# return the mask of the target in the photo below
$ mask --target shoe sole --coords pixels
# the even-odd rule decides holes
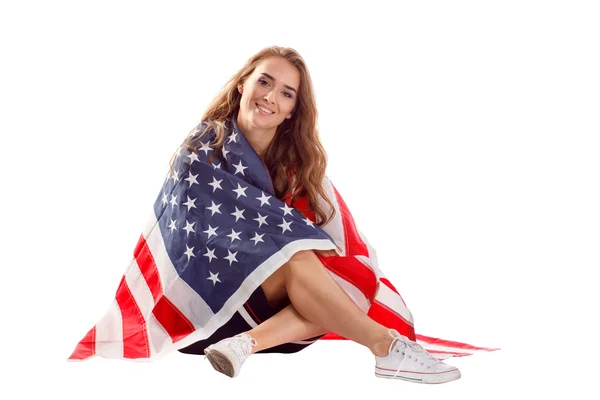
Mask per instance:
[[[209,350],[205,352],[206,356],[214,369],[217,371],[222,373],[230,377],[234,377],[234,368],[232,364],[228,358],[220,352],[216,350]]]
[[[418,373],[413,373],[406,371],[402,371],[396,376],[388,371],[379,372],[376,368],[375,375],[376,377],[388,379],[398,379],[417,383],[428,384],[438,384],[458,380],[461,376],[460,370],[456,369],[445,372],[428,374]]]

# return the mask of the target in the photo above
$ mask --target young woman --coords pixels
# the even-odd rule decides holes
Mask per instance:
[[[459,370],[438,360],[417,344],[411,314],[398,292],[378,268],[375,252],[357,227],[340,194],[325,175],[326,157],[317,129],[317,113],[310,75],[302,57],[293,48],[269,47],[256,54],[224,87],[171,160],[171,168],[134,252],[134,257],[119,286],[113,305],[77,346],[70,359],[83,360],[96,356],[131,359],[154,359],[174,350],[194,354],[205,354],[216,370],[234,378],[249,355],[258,352],[297,352],[324,336],[336,334],[369,348],[375,358],[375,374],[379,377],[394,378],[423,383],[443,383],[461,378]]]
[[[232,377],[236,376],[247,357],[254,353],[275,348],[283,352],[295,351],[313,342],[285,348],[285,345],[311,338],[313,340],[331,332],[368,347],[376,358],[376,376],[393,377],[424,383],[439,383],[458,379],[461,372],[426,353],[421,346],[387,326],[377,323],[366,314],[336,282],[324,266],[321,259],[338,255],[332,250],[303,250],[296,253],[263,282],[251,298],[255,303],[251,308],[266,312],[268,319],[250,329],[244,329],[244,324],[231,319],[216,334],[179,351],[190,353],[205,353],[216,370]],[[202,121],[211,121],[217,128],[213,130],[215,144],[211,147],[218,153],[228,134],[224,124],[231,121],[233,131],[241,133],[263,163],[272,180],[276,197],[295,203],[304,199],[318,226],[331,220],[333,206],[321,184],[325,175],[326,155],[320,142],[317,127],[317,113],[310,75],[304,61],[297,52],[290,48],[269,47],[250,58],[247,64],[232,78],[202,117]],[[207,136],[197,135],[186,141],[185,146],[195,152],[200,147],[197,143]],[[328,211],[323,204],[331,206]],[[325,203],[317,202],[322,197]]]

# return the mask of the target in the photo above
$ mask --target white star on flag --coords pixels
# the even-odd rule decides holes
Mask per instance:
[[[222,214],[219,209],[222,204],[222,203],[217,205],[211,200],[212,205],[210,206],[212,207],[207,207],[207,209],[211,210],[212,213],[211,216],[214,216],[215,212],[216,213]]]
[[[203,145],[202,146],[199,150],[200,151],[204,151],[206,156],[207,154],[208,156],[208,151],[212,151],[213,150],[209,145],[209,143],[199,142]]]
[[[190,248],[189,248],[186,243],[186,252],[184,252],[184,255],[187,255],[189,261],[191,257],[195,257],[195,254],[194,256],[193,251],[194,247]]]
[[[223,189],[220,185],[220,184],[223,180],[224,179],[218,180],[215,179],[217,178],[213,176],[213,182],[207,184],[213,187],[213,193],[215,192],[217,188],[223,190]]]
[[[174,172],[172,176],[171,177],[173,180],[175,182],[179,180],[178,172],[177,169],[174,169]]]
[[[237,143],[236,137],[237,139],[237,134],[236,132],[232,132],[229,137],[229,139],[228,143],[234,142]]]
[[[194,161],[198,161],[199,163],[199,159],[196,153],[192,152],[186,157],[190,158],[190,164],[193,164]]]
[[[259,228],[261,227],[264,222],[265,225],[269,225],[268,224],[266,221],[267,216],[263,216],[259,213],[257,213],[258,215],[258,217],[253,220],[257,221],[259,224]]]
[[[290,227],[290,226],[293,221],[287,222],[286,222],[284,218],[282,218],[283,222],[282,224],[278,224],[277,226],[282,227],[282,233],[283,233],[287,230],[292,231]]]
[[[227,159],[227,153],[229,153],[228,149],[227,151],[224,144],[222,147],[222,154],[225,159]]]
[[[182,203],[188,207],[188,212],[189,212],[191,208],[196,208],[195,204],[194,204],[197,199],[197,198],[192,199],[188,196],[185,197],[187,197],[187,201],[184,203]]]
[[[231,253],[229,249],[227,250],[229,255],[223,258],[229,260],[231,266],[233,262],[238,262],[238,261],[235,256],[236,256],[238,252],[236,251],[235,253]]]
[[[172,209],[174,206],[178,206],[177,201],[177,195],[176,197],[173,193],[172,195],[171,200],[170,202],[172,206]]]
[[[245,175],[243,170],[249,168],[247,167],[242,165],[241,159],[238,165],[234,164],[231,165],[236,168],[236,172],[235,170],[234,175],[240,172],[243,177]]]
[[[209,234],[208,235],[208,238],[209,240],[212,235],[217,236],[216,229],[218,229],[218,226],[214,228],[209,224],[209,229],[202,232]]]
[[[261,238],[265,235],[264,234],[260,235],[256,232],[255,231],[255,236],[249,240],[253,240],[255,241],[254,245],[255,245],[259,242],[263,242],[265,241]]]
[[[165,193],[164,192],[162,199],[162,205],[164,205],[168,203],[169,202],[168,199],[168,195]]]
[[[245,193],[245,190],[249,188],[247,187],[242,188],[240,184],[238,182],[238,188],[236,189],[231,190],[237,194],[236,200],[237,198],[238,200],[240,196],[248,197],[247,196]]]
[[[304,220],[308,226],[310,226],[314,228],[314,224],[313,223],[310,219],[306,217],[305,219],[304,217]]]
[[[239,234],[243,232],[242,231],[236,232],[232,227],[232,233],[226,236],[231,238],[231,243],[233,243],[233,241],[237,239],[238,240],[242,240],[239,238]]]
[[[278,207],[284,211],[284,216],[288,214],[291,215],[292,215],[291,211],[294,209],[290,207],[286,204],[284,204],[284,207]]]
[[[169,224],[169,228],[171,231],[172,234],[173,230],[174,230],[178,229],[176,227],[176,221],[172,219],[171,218],[171,223]]]
[[[266,196],[263,191],[262,193],[261,191],[262,195],[263,196],[255,198],[261,201],[261,206],[265,206],[263,205],[266,204],[270,205],[271,204],[267,201],[273,196]]]
[[[196,223],[194,222],[190,224],[186,219],[186,226],[183,228],[186,232],[186,236],[188,236],[190,232],[194,232],[195,234],[195,230],[193,229],[193,225]]]
[[[209,270],[210,276],[210,277],[206,279],[213,281],[213,286],[216,285],[216,282],[222,282],[218,279],[218,275],[219,273],[214,274],[210,271]]]
[[[212,250],[207,247],[207,253],[204,254],[204,256],[209,258],[209,263],[211,262],[213,258],[216,259],[218,259],[215,255],[214,253],[215,249],[212,249]]]
[[[192,174],[190,170],[188,178],[185,179],[185,181],[188,181],[190,186],[191,187],[194,183],[198,184],[198,180],[197,182],[196,178],[198,175],[199,174],[193,175]]]
[[[245,220],[245,217],[243,216],[243,212],[246,210],[244,209],[239,210],[236,205],[235,207],[236,211],[230,214],[233,215],[236,217],[236,221],[234,222],[238,222],[238,218],[239,220],[240,218]]]

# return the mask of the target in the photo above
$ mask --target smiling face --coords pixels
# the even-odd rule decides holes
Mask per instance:
[[[243,85],[239,85],[238,89],[242,94],[238,119],[241,123],[240,125],[253,129],[265,130],[274,132],[279,125],[290,115],[296,104],[300,81],[300,73],[292,64],[280,57],[269,57],[260,62],[252,74],[248,76]]]

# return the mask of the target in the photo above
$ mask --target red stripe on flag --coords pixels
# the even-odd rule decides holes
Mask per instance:
[[[116,294],[116,300],[121,312],[123,324],[123,357],[132,359],[139,358],[146,358],[150,357],[150,352],[146,322],[127,284],[124,275]]]
[[[329,332],[319,339],[321,340],[349,340],[333,332]]]
[[[156,304],[153,310],[153,313],[157,320],[168,333],[174,343],[188,336],[196,330],[192,322],[169,300],[163,296]]]
[[[133,255],[134,255],[134,258],[137,258],[137,256],[141,250],[146,244],[146,242],[143,236],[143,234],[141,234],[139,239],[135,247]]]
[[[459,357],[472,355],[471,353],[457,352],[448,351],[444,351],[432,349],[426,351],[433,355],[436,354],[442,354],[451,355],[454,357]]]
[[[425,343],[433,345],[437,345],[445,347],[450,347],[457,348],[465,350],[471,350],[478,351],[476,350],[491,351],[495,351],[500,349],[498,348],[490,348],[478,347],[458,342],[440,339],[426,336],[422,335],[416,335],[417,339]]]
[[[316,254],[324,266],[362,291],[366,298],[373,301],[377,288],[377,278],[373,271],[365,265],[359,260],[354,257],[330,256],[326,257]]]
[[[374,300],[367,315],[380,324],[388,328],[394,329],[411,340],[415,341],[415,334],[414,327],[397,313],[383,304]]]
[[[152,294],[155,304],[162,297],[163,291],[160,279],[160,275],[149,247],[143,236],[141,236],[134,252],[134,256],[141,272]]]
[[[335,193],[340,213],[341,211],[346,247],[346,256],[355,256],[360,255],[369,257],[368,249],[365,243],[363,242],[357,229],[353,218],[345,202],[333,184],[331,185]]]
[[[69,359],[74,360],[83,360],[91,357],[95,355],[95,342],[96,330],[95,325],[84,337],[78,344],[71,356],[70,355]]]

